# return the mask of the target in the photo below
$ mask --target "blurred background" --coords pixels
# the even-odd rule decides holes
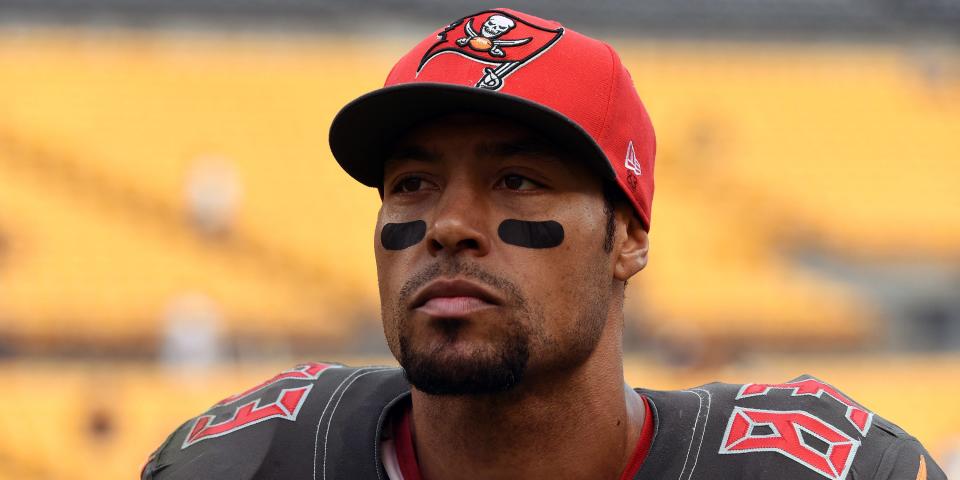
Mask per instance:
[[[392,364],[382,337],[372,245],[378,194],[352,181],[333,161],[325,139],[332,117],[344,103],[380,85],[395,60],[431,31],[488,6],[461,1],[171,0],[0,0],[0,385],[0,479],[134,479],[147,456],[176,426],[223,398],[304,360]],[[919,437],[952,477],[960,474],[960,124],[960,0],[654,0],[639,2],[529,0],[509,5],[608,41],[620,52],[654,121],[659,143],[650,264],[628,287],[626,375],[633,385],[670,390],[711,381],[780,383],[805,372],[818,376]]]

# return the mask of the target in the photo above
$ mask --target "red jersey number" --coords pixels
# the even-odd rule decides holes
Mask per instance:
[[[182,449],[204,440],[222,436],[261,422],[275,418],[295,421],[300,410],[313,387],[312,383],[283,389],[275,400],[263,402],[264,398],[254,398],[230,411],[223,409],[274,384],[290,380],[315,380],[327,369],[340,366],[320,363],[307,363],[281,373],[254,387],[243,392],[227,397],[216,404],[211,410],[219,410],[218,414],[208,414],[199,416],[193,424],[181,447]],[[229,418],[218,423],[212,423],[217,416]]]
[[[724,454],[738,454],[758,452],[777,452],[832,480],[841,480],[845,479],[860,443],[839,430],[807,412],[799,411],[780,411],[758,410],[739,407],[735,407],[727,426],[719,453]]]

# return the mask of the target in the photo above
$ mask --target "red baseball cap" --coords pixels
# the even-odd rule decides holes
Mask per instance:
[[[620,58],[609,45],[566,28],[559,23],[508,9],[491,9],[461,18],[435,32],[402,57],[389,73],[384,87],[362,96],[347,104],[336,116],[330,129],[330,145],[334,156],[347,173],[367,186],[381,187],[383,179],[383,163],[393,143],[410,128],[426,120],[455,112],[474,112],[511,118],[533,129],[592,166],[604,179],[617,183],[649,230],[654,181],[655,136],[651,121]]]

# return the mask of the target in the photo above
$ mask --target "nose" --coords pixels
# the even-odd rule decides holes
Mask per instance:
[[[485,228],[486,210],[478,194],[469,187],[456,185],[448,185],[441,197],[434,212],[432,222],[428,224],[426,235],[427,246],[431,255],[438,256],[443,254],[454,255],[462,254],[479,257],[489,254],[490,241]]]

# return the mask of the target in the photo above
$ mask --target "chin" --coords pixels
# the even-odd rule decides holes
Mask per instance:
[[[445,335],[440,339],[435,339],[419,345],[405,337],[400,338],[400,363],[409,382],[420,391],[433,395],[475,395],[501,393],[511,389],[522,381],[529,358],[529,343],[526,337],[512,336],[495,343],[472,340],[461,335],[450,336]]]

